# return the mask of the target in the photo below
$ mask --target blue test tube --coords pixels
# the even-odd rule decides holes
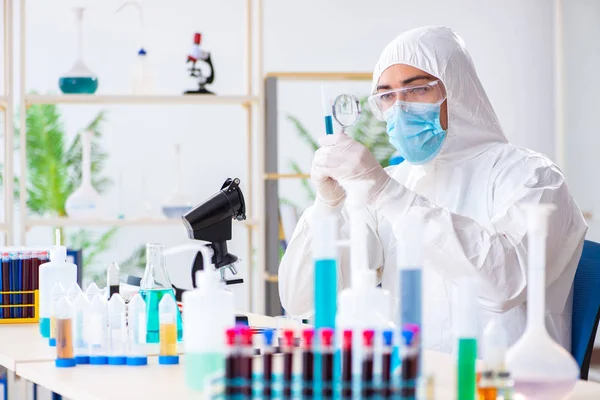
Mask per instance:
[[[11,280],[10,276],[11,272],[9,255],[7,252],[3,252],[2,255],[1,270],[2,268],[2,288],[1,288],[3,292],[10,292],[11,288],[10,284]],[[9,305],[12,303],[12,299],[11,295],[7,294],[2,295],[4,305]],[[2,314],[4,318],[11,318],[11,308],[3,308]]]
[[[326,134],[329,135],[334,133],[333,128],[332,105],[331,99],[327,94],[324,86],[322,84],[321,89],[321,94],[324,117],[325,122]]]
[[[9,256],[9,262],[11,274],[10,291],[15,292],[19,290],[19,263],[18,256],[15,252],[11,252]],[[15,307],[11,307],[11,318],[20,318],[20,311]],[[19,301],[19,295],[15,294],[11,294],[11,305],[16,305]]]

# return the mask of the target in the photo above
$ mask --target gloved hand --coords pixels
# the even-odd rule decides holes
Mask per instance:
[[[384,189],[391,178],[367,148],[344,133],[337,133],[319,138],[320,148],[315,152],[311,172],[311,176],[318,189],[324,191],[320,195],[330,205],[338,205],[345,197],[345,192],[338,182],[342,180],[372,180],[374,183],[369,192],[369,203],[371,204],[376,200],[379,193]]]

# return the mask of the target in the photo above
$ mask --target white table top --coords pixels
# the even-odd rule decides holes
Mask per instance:
[[[170,398],[177,399],[199,399],[199,394],[186,387],[184,377],[184,369],[185,357],[181,357],[181,364],[173,366],[158,365],[156,357],[150,357],[148,366],[143,367],[89,366],[80,366],[64,369],[56,368],[53,363],[47,362],[24,363],[17,365],[17,374],[25,379],[36,383],[52,391],[74,400],[105,400],[117,398],[142,398],[146,400]],[[424,351],[425,362],[436,375],[435,400],[455,400],[454,359],[449,355]],[[600,399],[600,384],[580,381],[569,399],[573,400]],[[281,360],[276,358],[274,370],[278,370]],[[299,356],[294,358],[299,362]]]
[[[5,325],[0,325],[0,364],[10,370],[15,371],[16,365],[22,362],[33,362],[54,360],[56,356],[56,352],[55,348],[48,345],[48,339],[44,339],[39,332],[39,324],[19,324],[13,325],[7,324]]]

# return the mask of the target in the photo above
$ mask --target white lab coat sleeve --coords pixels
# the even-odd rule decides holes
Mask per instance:
[[[278,274],[279,292],[281,303],[285,311],[292,316],[308,318],[314,314],[314,264],[312,256],[312,236],[311,227],[313,218],[321,212],[336,213],[339,217],[339,240],[346,240],[349,236],[348,213],[342,205],[332,209],[317,199],[313,205],[307,208],[301,217],[295,229],[279,267]],[[369,268],[376,269],[383,267],[383,252],[377,233],[377,227],[374,213],[370,211],[368,223],[368,234],[367,238],[369,255]],[[349,249],[346,245],[338,250],[337,289],[339,291],[350,286],[350,262]]]
[[[562,173],[546,157],[533,155],[517,160],[501,171],[492,171],[489,186],[478,188],[476,195],[488,198],[488,205],[493,229],[486,229],[472,219],[452,213],[447,209],[437,206],[425,198],[407,189],[401,184],[392,179],[376,202],[376,208],[392,225],[395,237],[401,247],[402,235],[410,234],[410,228],[402,225],[403,216],[410,215],[422,217],[425,225],[424,254],[425,268],[430,268],[447,280],[454,282],[461,276],[476,275],[482,285],[479,298],[482,307],[493,312],[504,312],[524,302],[526,298],[527,233],[525,215],[521,208],[523,204],[553,203],[557,209],[550,217],[547,244],[547,287],[560,278],[566,284],[559,299],[547,299],[549,312],[562,312],[569,293],[580,253],[580,245],[587,229],[582,214],[570,195]]]

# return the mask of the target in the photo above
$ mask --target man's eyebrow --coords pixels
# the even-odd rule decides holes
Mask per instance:
[[[417,75],[402,81],[399,83],[404,86],[408,85],[416,81],[421,80],[426,80],[431,81],[436,78],[426,75]],[[382,85],[378,85],[376,88],[376,91],[385,90],[391,90],[392,88],[390,85],[386,84]]]
[[[430,81],[434,79],[430,76],[424,75],[418,75],[413,77],[412,77],[405,80],[400,83],[403,85],[407,85],[415,81],[426,79],[426,80]]]

